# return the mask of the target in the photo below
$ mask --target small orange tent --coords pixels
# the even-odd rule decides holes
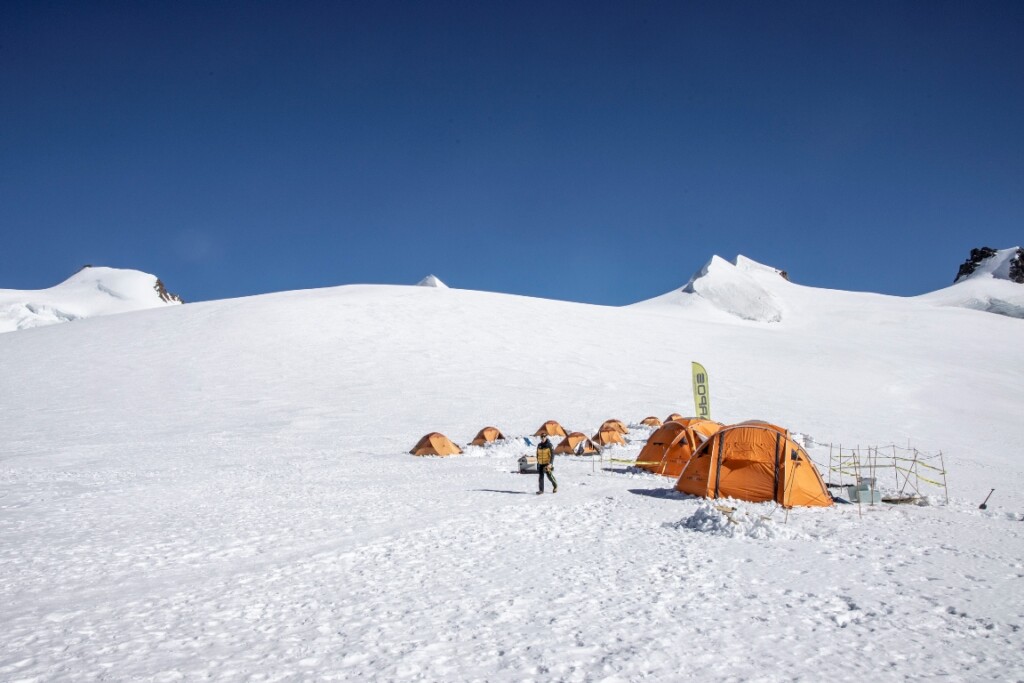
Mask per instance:
[[[579,455],[596,453],[597,449],[594,444],[584,433],[578,432],[573,432],[563,439],[553,451],[557,454],[572,454]]]
[[[671,413],[665,420],[665,422],[673,421],[681,419],[683,419],[683,416],[677,413]]]
[[[746,422],[724,427],[709,438],[693,455],[674,487],[681,492],[708,498],[730,497],[753,502],[775,501],[784,507],[801,506],[831,506],[833,501],[816,467],[802,447],[791,439],[786,429],[763,422]]]
[[[558,422],[553,420],[549,420],[542,425],[534,434],[534,436],[566,436],[567,434],[563,427]]]
[[[600,429],[591,439],[594,443],[602,447],[614,444],[626,445],[622,435],[619,431],[612,429]]]
[[[641,420],[641,424],[648,426],[655,427],[661,427],[663,423],[660,419],[654,416],[650,416]]]
[[[707,438],[723,427],[717,422],[695,418],[683,418],[679,420],[667,422],[650,436],[647,443],[641,451],[637,458],[636,466],[656,474],[674,477],[679,476],[695,451]]]
[[[621,421],[617,419],[609,419],[604,422],[599,429],[599,432],[606,429],[612,429],[622,434],[628,433],[629,431],[625,424]]]
[[[686,428],[684,424],[674,421],[667,421],[658,429],[653,432],[637,457],[636,466],[651,472],[659,473],[665,454],[670,447],[674,445],[680,440],[686,440]]]
[[[458,454],[462,453],[461,449],[442,434],[437,432],[432,432],[422,437],[409,453],[418,456],[424,456],[429,455],[444,456]]]
[[[492,426],[488,426],[480,430],[476,436],[470,443],[472,445],[480,446],[499,440],[504,440],[505,436],[497,428]]]
[[[669,446],[664,452],[662,461],[659,468],[653,471],[659,474],[676,478],[682,473],[694,452],[710,437],[723,427],[722,423],[696,418],[685,419],[684,432],[685,436]]]

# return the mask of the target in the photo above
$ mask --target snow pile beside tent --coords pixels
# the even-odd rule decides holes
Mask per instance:
[[[763,540],[806,538],[806,536],[792,528],[781,524],[783,512],[776,505],[747,505],[731,499],[700,501],[695,511],[688,517],[677,523],[675,527],[712,535],[733,538],[742,537]],[[773,510],[780,517],[777,521],[772,514]]]
[[[1024,249],[1014,247],[1007,249],[997,250],[986,248],[972,250],[972,257],[962,266],[954,284],[950,287],[923,295],[919,299],[940,305],[967,308],[1018,318],[1024,318]]]
[[[163,284],[156,276],[134,270],[87,266],[62,283],[44,290],[0,290],[0,332],[7,332],[99,316],[181,304],[181,299],[165,289]]]

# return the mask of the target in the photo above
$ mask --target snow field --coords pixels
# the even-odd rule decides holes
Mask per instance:
[[[4,547],[2,601],[8,634],[0,652],[0,674],[13,678],[96,680],[112,678],[284,680],[291,678],[426,680],[622,680],[676,677],[759,680],[829,677],[1001,677],[1021,671],[1019,649],[1024,614],[1019,601],[1007,600],[1024,577],[1024,565],[1017,554],[1022,526],[1006,512],[979,511],[970,503],[954,501],[948,506],[840,506],[830,510],[783,510],[771,505],[742,504],[745,514],[758,518],[760,533],[720,536],[728,521],[687,529],[693,519],[714,520],[711,504],[672,492],[671,480],[609,465],[595,472],[590,458],[559,457],[559,494],[536,497],[536,475],[513,475],[518,448],[496,446],[460,459],[289,452],[248,465],[244,453],[230,450],[217,462],[136,474],[99,468],[81,482],[69,473],[18,479],[20,498],[4,502]]]
[[[1023,490],[1016,424],[1024,407],[1017,321],[975,312],[837,294],[826,305],[802,288],[777,298],[786,305],[781,323],[714,323],[692,318],[672,303],[617,309],[432,288],[349,287],[168,308],[0,335],[0,624],[0,680],[739,680],[743,681],[1024,679]],[[530,434],[547,418],[589,435],[605,420],[689,412],[689,360],[701,360],[711,373],[712,415],[723,421],[766,418],[823,441],[865,446],[909,439],[924,451],[944,450],[950,475],[950,504],[791,510],[744,504],[734,526],[705,502],[676,494],[669,479],[637,472],[624,463],[561,456],[555,461],[560,493],[536,496],[536,475],[513,474],[525,441],[477,450],[453,458],[416,458],[405,453],[423,433],[438,429],[462,445],[489,423],[513,437]],[[631,444],[610,454],[634,457],[645,435],[634,429]],[[986,511],[976,508],[991,487],[998,488]]]

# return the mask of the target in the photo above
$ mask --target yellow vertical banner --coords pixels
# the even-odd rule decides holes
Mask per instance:
[[[692,362],[692,384],[696,417],[706,419],[710,419],[710,400],[708,374],[704,367],[700,363]]]

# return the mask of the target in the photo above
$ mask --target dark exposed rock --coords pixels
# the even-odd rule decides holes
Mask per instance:
[[[969,258],[960,267],[954,283],[958,282],[962,279],[972,274],[983,261],[996,255],[996,250],[986,246],[987,247],[976,248],[972,249]]]
[[[155,283],[154,288],[157,292],[161,300],[171,303],[175,302],[178,303],[184,303],[180,296],[169,292],[162,281],[158,278]]]
[[[1014,257],[1010,262],[1009,271],[1009,279],[1014,282],[1020,284],[1024,284],[1024,248],[1018,248]]]

